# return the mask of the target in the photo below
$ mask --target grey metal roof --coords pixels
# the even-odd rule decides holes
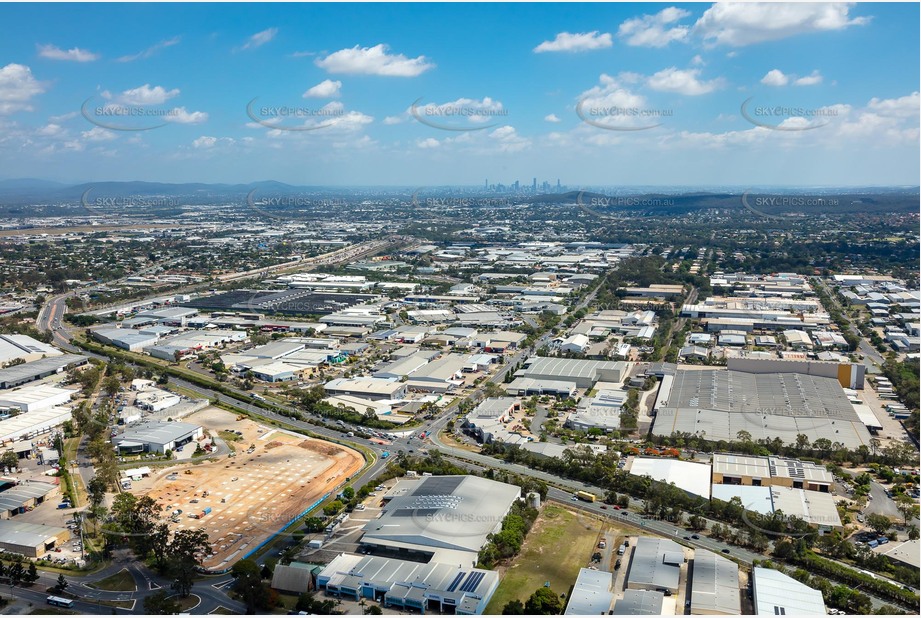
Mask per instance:
[[[737,615],[741,613],[741,607],[738,565],[734,562],[705,549],[695,549],[692,574],[691,607],[695,613],[704,614],[730,614]]]
[[[37,547],[46,543],[49,539],[67,531],[65,528],[23,522],[19,517],[7,520],[0,520],[0,544],[12,546]]]
[[[19,365],[0,369],[0,385],[8,383],[17,383],[44,375],[49,372],[53,372],[87,360],[87,356],[69,354],[58,356],[48,357]]]
[[[613,575],[609,572],[582,568],[571,592],[565,612],[566,615],[590,615],[607,614],[615,595],[611,591],[613,583]]]
[[[166,444],[181,439],[198,430],[201,426],[190,423],[155,421],[148,421],[133,425],[122,434],[113,439],[113,443],[117,445],[124,442],[135,442],[161,444]]]
[[[678,587],[680,567],[683,561],[683,548],[672,540],[649,537],[639,537],[633,552],[627,580],[630,587],[639,587],[651,590],[666,590],[677,591]]]
[[[617,600],[612,611],[612,615],[661,615],[664,598],[663,592],[643,590],[626,590],[622,599]]]

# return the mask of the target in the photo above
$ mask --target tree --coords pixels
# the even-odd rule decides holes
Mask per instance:
[[[257,609],[269,609],[269,588],[261,579],[259,566],[251,560],[245,559],[237,562],[231,569],[231,574],[234,579],[234,588],[240,595],[241,599],[247,607],[247,614],[255,614]]]
[[[23,578],[23,581],[29,586],[33,585],[39,578],[39,575],[36,566],[34,562],[30,562],[28,569],[26,573]]]
[[[9,579],[12,585],[17,585],[22,582],[25,575],[25,569],[21,559],[17,558],[10,566],[8,572]]]
[[[18,455],[13,451],[6,451],[0,458],[0,462],[4,467],[12,469],[18,467],[19,459]]]
[[[867,516],[866,522],[869,527],[874,530],[877,534],[882,535],[889,530],[892,524],[889,518],[880,514],[874,513]]]
[[[505,604],[502,610],[502,615],[521,615],[525,614],[525,609],[524,605],[519,599],[514,599]]]
[[[55,588],[57,592],[63,592],[67,588],[69,584],[62,573],[58,576]]]
[[[529,614],[548,615],[555,615],[560,614],[563,608],[561,600],[557,594],[547,587],[541,587],[536,590],[527,600],[525,604],[525,613]]]
[[[351,486],[346,486],[342,491],[342,496],[347,500],[351,500],[355,495],[355,489]]]
[[[170,569],[174,579],[172,587],[183,598],[188,597],[193,587],[196,568],[200,563],[198,556],[209,554],[211,549],[207,533],[200,529],[185,529],[176,532],[166,551],[169,561]]]
[[[181,610],[179,604],[167,597],[167,593],[162,590],[154,594],[145,598],[143,603],[145,613],[153,615],[169,615],[178,614]]]

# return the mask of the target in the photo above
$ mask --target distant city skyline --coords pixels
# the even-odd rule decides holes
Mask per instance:
[[[529,192],[595,186],[917,186],[919,182],[919,7],[916,3],[626,4],[361,5],[325,4],[224,5],[220,4],[57,5],[51,14],[41,5],[0,4],[0,19],[11,27],[0,42],[0,178],[38,178],[67,183],[122,181],[241,183],[272,180],[298,185],[339,186],[467,186]]]

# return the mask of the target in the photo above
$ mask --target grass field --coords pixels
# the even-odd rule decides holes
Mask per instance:
[[[87,585],[97,589],[109,591],[136,591],[136,586],[134,581],[128,570],[122,570],[115,574],[101,580]]]
[[[498,587],[484,614],[501,614],[504,606],[509,600],[518,599],[523,602],[538,588],[548,581],[552,590],[558,594],[567,593],[576,580],[580,568],[587,565],[603,523],[583,517],[579,517],[557,505],[549,504],[544,507],[525,541],[520,554],[506,570]]]

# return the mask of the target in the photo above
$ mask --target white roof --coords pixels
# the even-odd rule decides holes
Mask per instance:
[[[632,475],[641,476],[648,476],[654,480],[670,484],[674,483],[679,488],[691,494],[710,499],[711,470],[710,465],[673,459],[651,458],[635,458],[629,471]]]
[[[772,616],[781,615],[823,615],[827,614],[821,593],[778,571],[757,566],[753,570],[754,586],[754,602],[756,614]]]
[[[564,615],[593,615],[606,614],[611,606],[614,596],[611,590],[613,583],[613,576],[611,572],[581,568],[573,589],[570,594]]]

